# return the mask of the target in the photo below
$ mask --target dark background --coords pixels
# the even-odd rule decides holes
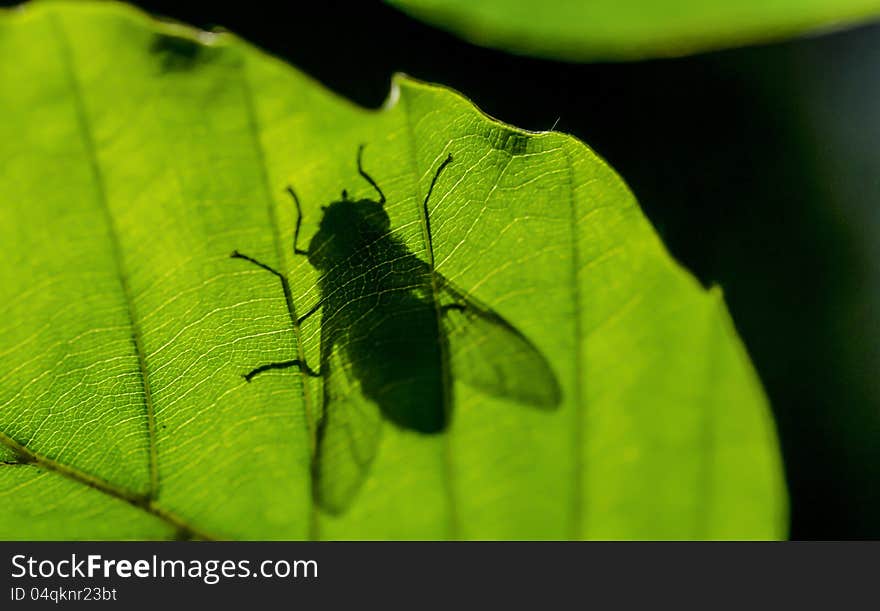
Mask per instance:
[[[781,438],[791,501],[791,537],[797,539],[880,538],[880,384],[877,377],[880,353],[880,131],[880,26],[868,27],[782,43],[676,59],[614,64],[574,64],[532,59],[477,47],[416,21],[391,8],[370,2],[320,3],[237,3],[143,0],[136,3],[146,10],[205,28],[222,25],[308,73],[334,91],[365,106],[378,107],[385,99],[395,70],[457,89],[490,115],[523,128],[541,130],[554,126],[587,142],[624,177],[671,252],[705,284],[721,284],[734,319],[770,397]]]

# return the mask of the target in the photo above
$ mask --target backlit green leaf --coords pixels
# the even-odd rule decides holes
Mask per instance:
[[[0,538],[777,538],[785,535],[785,496],[777,445],[765,397],[726,313],[720,290],[705,291],[669,257],[621,179],[581,142],[560,133],[526,133],[486,117],[454,91],[398,77],[386,108],[369,112],[337,97],[290,67],[229,35],[210,34],[155,22],[121,4],[42,3],[0,15],[0,240],[4,252],[0,272]],[[260,364],[302,357],[318,367],[321,313],[294,332],[283,292],[276,277],[229,254],[236,249],[286,272],[297,316],[317,302],[316,273],[307,259],[293,254],[295,209],[284,187],[294,185],[303,205],[303,245],[316,233],[325,206],[346,189],[357,199],[377,196],[356,171],[355,154],[365,142],[364,164],[386,194],[392,232],[421,261],[429,261],[422,204],[439,162],[453,154],[428,203],[435,261],[439,273],[508,321],[545,357],[562,397],[556,409],[536,409],[487,394],[454,378],[454,416],[447,431],[426,435],[383,422],[376,458],[352,504],[332,516],[312,498],[311,470],[323,384],[292,369],[266,372],[247,384],[242,375]],[[536,370],[520,372],[537,385]]]

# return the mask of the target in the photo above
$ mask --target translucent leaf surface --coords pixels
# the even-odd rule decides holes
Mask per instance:
[[[13,538],[770,538],[785,536],[785,497],[777,445],[766,401],[717,290],[706,291],[671,260],[621,179],[582,143],[559,133],[525,133],[488,118],[453,91],[398,77],[387,107],[374,113],[341,100],[292,68],[233,38],[155,22],[123,5],[47,2],[0,15],[0,240],[4,247],[0,284],[0,537]],[[556,409],[532,409],[454,380],[454,416],[445,431],[429,435],[382,421],[378,450],[352,503],[332,516],[312,498],[312,464],[322,406],[322,381],[291,369],[267,372],[246,383],[243,374],[263,363],[299,358],[320,361],[321,312],[295,330],[278,278],[229,254],[236,249],[285,272],[295,319],[319,299],[315,268],[292,248],[296,211],[284,187],[294,185],[303,206],[302,243],[315,234],[325,206],[346,188],[354,199],[377,197],[356,171],[355,154],[365,142],[364,164],[386,194],[392,234],[414,255],[515,327],[545,358],[560,387]],[[424,200],[438,165],[449,153],[455,157],[437,183],[428,205],[434,251],[426,251]]]

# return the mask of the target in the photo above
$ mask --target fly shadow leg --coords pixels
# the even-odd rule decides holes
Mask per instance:
[[[299,368],[302,372],[311,377],[320,377],[320,373],[315,371],[309,367],[307,363],[299,359],[287,361],[270,363],[257,367],[243,376],[248,383],[256,376],[264,372],[272,370],[281,370],[295,367]],[[236,250],[229,256],[232,258],[242,259],[255,265],[273,274],[280,280],[285,296],[286,300],[289,304],[291,300],[291,294],[289,284],[286,277],[281,273],[273,268],[251,257],[240,253]],[[314,306],[306,315],[294,320],[294,324],[297,326],[311,314],[317,310],[318,306]]]
[[[383,205],[386,203],[386,197],[377,183],[363,168],[362,159],[363,151],[366,145],[365,144],[361,144],[358,149],[357,158],[357,164],[358,172],[375,190],[379,196],[378,204]]]
[[[427,233],[427,245],[430,256],[431,266],[433,270],[434,259],[431,227],[430,224],[430,213],[428,203],[434,188],[442,172],[453,160],[451,152],[444,161],[439,165],[433,178],[423,203],[424,213],[424,217]]]
[[[280,370],[294,367],[298,368],[307,375],[311,377],[320,377],[320,373],[314,371],[304,362],[298,359],[289,361],[269,363],[258,367],[243,376],[247,382],[251,381],[253,377],[270,370]]]

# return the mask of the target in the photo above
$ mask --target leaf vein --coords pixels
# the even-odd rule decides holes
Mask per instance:
[[[583,389],[584,367],[581,343],[584,339],[582,333],[582,297],[579,284],[580,266],[580,251],[578,243],[578,223],[577,204],[575,192],[574,165],[566,147],[561,147],[568,167],[569,196],[572,258],[572,275],[571,282],[574,311],[574,327],[575,349],[574,360],[576,373],[574,395],[575,425],[572,430],[573,467],[574,479],[573,483],[571,539],[582,539],[583,531],[584,495],[583,486],[584,473],[583,440],[584,413],[583,398]]]
[[[125,502],[156,517],[172,526],[179,531],[185,533],[191,538],[197,538],[207,540],[213,540],[217,538],[188,524],[185,520],[176,514],[163,508],[152,498],[118,486],[96,476],[32,451],[24,445],[19,443],[5,433],[0,432],[0,444],[12,450],[19,458],[20,464],[31,465],[67,478],[73,481]],[[10,494],[10,490],[3,494]]]
[[[73,99],[75,113],[86,148],[88,161],[95,184],[99,206],[105,219],[117,274],[125,303],[135,352],[137,357],[146,414],[147,426],[149,462],[149,498],[153,499],[157,498],[159,490],[158,459],[156,440],[155,414],[141,331],[137,318],[136,308],[132,296],[123,259],[119,233],[109,206],[104,178],[100,166],[92,128],[90,124],[69,41],[64,28],[57,16],[52,13],[51,22],[59,43],[62,65],[67,75]]]
[[[278,262],[283,265],[285,259],[276,208],[275,199],[272,195],[268,173],[265,150],[262,143],[261,132],[253,94],[249,79],[246,58],[241,67],[241,79],[249,127],[255,152],[257,153],[263,192],[268,204],[268,213]],[[300,369],[305,417],[305,428],[310,448],[314,451],[315,443],[312,428],[314,410],[309,389],[310,382],[305,371]],[[303,346],[301,329],[297,321],[295,306],[289,290],[285,284],[284,293],[286,305],[288,310],[297,347],[297,358],[304,363],[306,358]],[[309,540],[319,540],[317,507],[311,494],[310,496],[309,521]],[[310,477],[314,473],[310,469]]]
[[[460,531],[456,497],[453,480],[453,472],[451,437],[450,431],[446,431],[443,437],[444,488],[449,508],[449,538],[454,539],[458,538]],[[421,225],[426,254],[431,270],[434,271],[434,255],[429,234],[427,200],[422,206],[419,190],[419,181],[415,181],[415,201],[418,208],[418,217]],[[418,166],[416,156],[416,141],[409,103],[405,102],[407,106],[403,113],[406,122],[411,161],[413,168],[413,175],[418,177]],[[441,349],[443,353],[441,374],[444,380],[444,389],[451,389],[451,380],[448,368],[447,348],[445,342],[441,342]],[[440,317],[439,293],[436,283],[435,274],[431,273],[431,288],[437,319],[438,329],[442,329]],[[448,415],[451,409],[449,392],[444,392],[444,409]],[[401,100],[406,100],[405,95]]]

